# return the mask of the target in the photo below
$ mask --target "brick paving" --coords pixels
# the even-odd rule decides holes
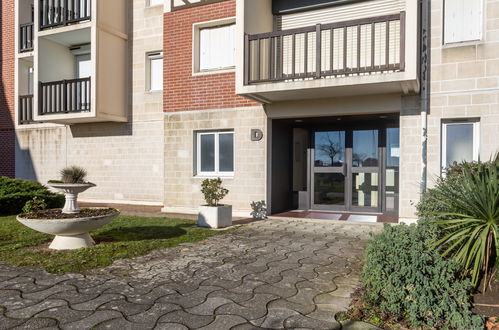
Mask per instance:
[[[15,268],[0,264],[0,329],[37,329],[41,328],[62,329],[262,329],[338,329],[342,326],[334,320],[334,313],[346,309],[350,301],[350,295],[359,283],[359,276],[364,248],[370,232],[380,230],[379,225],[313,223],[282,220],[270,220],[251,223],[237,230],[196,243],[188,244],[175,248],[155,251],[148,255],[133,259],[116,261],[113,265],[86,275],[78,274],[54,275],[39,269]]]

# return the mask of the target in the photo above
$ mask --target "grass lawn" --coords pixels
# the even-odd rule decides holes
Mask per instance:
[[[195,221],[175,219],[120,216],[105,226],[90,233],[98,245],[90,248],[68,251],[58,251],[48,250],[46,245],[42,248],[33,248],[52,240],[53,236],[40,233],[30,229],[16,221],[15,216],[0,217],[0,261],[13,266],[42,266],[49,272],[54,273],[80,272],[86,270],[104,267],[111,264],[114,260],[142,256],[155,249],[174,247],[182,243],[195,242],[220,234],[221,232],[197,227]]]

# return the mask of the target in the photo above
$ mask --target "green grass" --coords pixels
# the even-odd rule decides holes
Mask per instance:
[[[93,247],[69,251],[59,251],[31,248],[52,240],[53,236],[40,233],[32,230],[17,222],[14,216],[0,218],[0,261],[13,266],[39,266],[44,268],[49,272],[54,273],[83,272],[87,270],[109,266],[114,260],[141,256],[157,249],[174,247],[182,243],[195,242],[220,234],[221,232],[197,227],[194,221],[175,219],[120,216],[107,225],[91,233],[97,245]]]

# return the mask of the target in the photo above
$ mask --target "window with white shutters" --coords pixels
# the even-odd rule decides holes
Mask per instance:
[[[199,34],[199,71],[217,70],[222,69],[231,68],[235,66],[235,24],[229,24],[231,25],[220,26],[200,29]]]
[[[445,0],[444,13],[444,44],[479,40],[482,38],[483,20],[483,5],[482,0]]]

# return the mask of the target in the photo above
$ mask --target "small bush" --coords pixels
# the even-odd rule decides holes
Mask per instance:
[[[35,196],[34,198],[26,203],[22,209],[23,213],[29,214],[34,213],[41,210],[46,210],[47,206],[46,202],[42,198]]]
[[[13,179],[5,177],[0,177],[0,215],[10,215],[22,213],[22,210],[26,203],[36,197],[44,200],[48,208],[61,208],[64,204],[65,199],[63,195],[51,193],[48,189],[39,183],[27,180]]]
[[[202,183],[202,187],[201,191],[208,206],[218,206],[220,201],[227,195],[229,191],[222,187],[222,181],[219,177],[215,179],[205,179]]]
[[[469,292],[473,285],[467,280],[460,280],[459,265],[451,260],[446,260],[437,252],[430,247],[431,241],[427,228],[423,226],[410,226],[402,225],[393,227],[386,225],[382,233],[374,236],[366,250],[366,260],[362,273],[365,289],[364,301],[373,309],[380,313],[387,313],[400,320],[408,320],[411,327],[436,328],[482,329],[483,321],[480,317],[472,314],[470,310],[471,306]]]

